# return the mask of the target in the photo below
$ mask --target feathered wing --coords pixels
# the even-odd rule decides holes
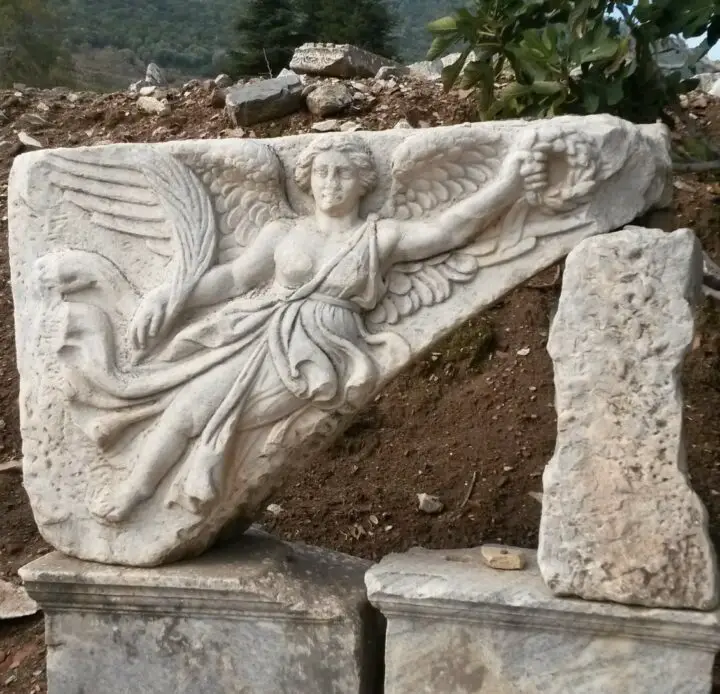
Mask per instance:
[[[180,308],[199,280],[215,260],[217,251],[214,211],[210,198],[201,182],[191,169],[170,155],[149,146],[127,158],[109,156],[101,149],[58,150],[50,154],[48,160],[50,184],[62,192],[64,199],[88,213],[93,224],[107,230],[144,239],[152,252],[171,258],[169,279],[170,297],[168,312],[173,313]]]
[[[229,262],[240,255],[245,247],[249,245],[261,228],[274,219],[295,217],[285,195],[282,165],[278,156],[270,146],[255,142],[243,141],[241,150],[231,155],[223,155],[201,147],[179,155],[199,176],[209,193],[217,216],[218,240],[218,253],[217,262],[221,264]]]
[[[597,154],[591,141],[575,133],[569,134],[558,130],[544,131],[542,127],[537,130],[532,148],[549,157],[561,157],[569,164],[563,181],[540,192],[525,192],[499,222],[481,233],[475,242],[461,249],[416,262],[395,264],[387,276],[387,293],[368,317],[369,324],[396,324],[421,308],[435,305],[450,298],[453,285],[471,282],[481,268],[509,261],[531,250],[542,235],[571,231],[582,223],[570,216],[564,225],[556,216],[570,212],[585,201],[599,178]],[[424,136],[410,137],[395,150],[392,167],[393,182],[389,199],[380,215],[402,220],[422,219],[480,190],[498,170],[508,148],[500,136],[469,129],[466,133],[448,133],[428,142]],[[528,224],[527,216],[533,207],[554,218],[553,224]]]

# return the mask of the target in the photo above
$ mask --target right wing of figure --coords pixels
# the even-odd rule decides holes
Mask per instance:
[[[282,164],[274,150],[268,145],[250,141],[242,141],[242,148],[232,155],[223,155],[202,145],[178,156],[199,175],[210,195],[217,215],[219,236],[217,264],[224,264],[238,257],[267,223],[279,219],[296,217],[285,196]]]

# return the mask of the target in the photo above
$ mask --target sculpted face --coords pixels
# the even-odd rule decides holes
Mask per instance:
[[[361,186],[357,170],[348,157],[341,153],[335,152],[320,152],[313,161],[311,180],[311,189],[317,206],[322,211],[333,216],[339,216],[350,213],[358,206],[361,196]]]

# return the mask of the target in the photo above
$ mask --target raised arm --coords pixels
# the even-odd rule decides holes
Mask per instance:
[[[260,232],[252,244],[237,258],[233,262],[211,268],[197,284],[186,305],[190,308],[209,306],[241,295],[271,277],[274,271],[274,250],[281,237],[285,234],[287,227],[285,222],[277,221],[269,224]]]
[[[462,247],[470,243],[527,191],[545,187],[547,183],[547,161],[545,152],[538,150],[531,152],[524,148],[518,148],[507,155],[495,179],[479,191],[430,219],[415,221],[384,220],[380,222],[381,230],[379,237],[383,256],[387,264],[420,260]]]

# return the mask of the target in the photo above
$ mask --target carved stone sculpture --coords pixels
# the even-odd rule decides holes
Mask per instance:
[[[601,116],[439,128],[432,130],[293,137],[264,141],[206,141],[49,151],[17,157],[11,176],[11,255],[21,393],[25,483],[41,533],[58,549],[82,559],[149,566],[203,551],[229,522],[247,526],[280,483],[285,464],[297,464],[308,443],[328,441],[392,377],[449,330],[568,252],[580,239],[616,228],[666,199],[670,158],[663,126],[638,126]]]
[[[680,372],[683,360],[692,343],[694,331],[693,309],[700,296],[703,272],[702,248],[693,233],[686,229],[669,233],[630,226],[622,231],[582,242],[567,257],[562,294],[547,344],[555,369],[558,434],[555,454],[545,470],[538,560],[544,580],[556,595],[665,608],[715,609],[718,601],[717,569],[714,548],[709,536],[707,512],[687,481]]]

